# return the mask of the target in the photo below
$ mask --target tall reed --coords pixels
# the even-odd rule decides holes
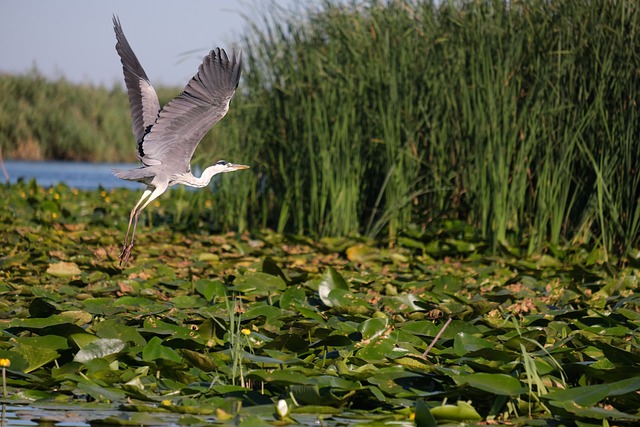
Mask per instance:
[[[229,115],[205,137],[194,163],[203,166],[219,158],[252,165],[250,172],[226,175],[215,182],[215,193],[195,195],[193,218],[215,229],[248,229],[260,227],[319,236],[361,233],[394,241],[410,223],[424,227],[442,218],[457,218],[474,225],[495,249],[504,245],[534,252],[571,242],[602,246],[607,252],[626,253],[640,246],[640,174],[637,169],[640,147],[637,101],[640,85],[640,11],[632,1],[578,0],[574,2],[473,0],[435,2],[402,0],[350,2],[327,0],[317,5],[286,10],[274,2],[260,10],[257,19],[250,19],[240,43],[246,66],[238,95],[233,99]],[[7,144],[30,137],[35,122],[40,142],[67,141],[62,154],[84,149],[91,137],[100,141],[122,140],[130,153],[130,122],[112,111],[115,107],[128,112],[125,99],[101,107],[109,116],[98,115],[73,88],[63,85],[59,92],[36,79],[33,88],[21,81],[0,88],[14,100],[0,99],[0,141],[8,154]],[[69,97],[72,113],[89,120],[90,126],[66,123],[49,105],[51,96]]]

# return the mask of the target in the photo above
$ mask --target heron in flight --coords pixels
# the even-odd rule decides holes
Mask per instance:
[[[127,264],[132,251],[137,224],[141,211],[173,185],[180,184],[198,188],[206,187],[215,174],[250,168],[249,166],[220,161],[206,168],[200,177],[195,177],[191,172],[190,161],[197,146],[207,131],[225,116],[240,79],[242,63],[241,56],[232,51],[230,56],[222,49],[216,48],[205,57],[196,74],[185,87],[182,93],[161,108],[156,93],[145,72],[127,41],[118,18],[114,14],[113,23],[117,41],[116,49],[121,61],[131,108],[133,131],[137,145],[137,156],[143,165],[139,168],[131,170],[113,170],[114,175],[121,179],[146,183],[147,188],[131,211],[127,230],[119,259],[121,266]]]

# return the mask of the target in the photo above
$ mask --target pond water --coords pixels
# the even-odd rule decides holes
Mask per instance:
[[[112,175],[111,169],[130,169],[139,167],[139,164],[127,164],[50,161],[39,162],[32,161],[5,161],[4,163],[11,183],[16,183],[20,178],[27,181],[34,178],[38,184],[48,188],[59,183],[63,183],[73,188],[88,190],[96,189],[100,187],[107,189],[118,188],[143,189],[143,184],[121,180]],[[5,181],[4,175],[0,170],[0,182]]]
[[[101,406],[92,407],[85,407],[81,404],[76,406],[59,405],[52,402],[40,406],[25,404],[3,404],[0,422],[0,426],[5,427],[32,426],[53,427],[89,427],[93,425],[108,426],[121,426],[125,425],[175,427],[191,424],[208,425],[234,425],[236,421],[225,423],[212,416],[197,415],[193,416],[176,413],[160,412],[134,412]],[[406,420],[399,420],[390,415],[384,416],[373,414],[356,414],[346,411],[341,414],[324,414],[298,413],[289,415],[295,420],[297,425],[312,427],[322,426],[329,427],[347,426],[356,424],[361,425],[373,421],[377,421],[377,425],[393,427],[413,427],[413,422]],[[273,406],[269,405],[262,405],[258,407],[249,407],[243,410],[242,419],[255,418],[249,425],[262,425],[257,418],[263,421],[267,425],[274,421]]]

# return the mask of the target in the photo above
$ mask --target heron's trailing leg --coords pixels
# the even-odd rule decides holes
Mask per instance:
[[[120,262],[120,266],[126,265],[129,259],[134,243],[135,234],[139,216],[146,206],[162,194],[163,194],[167,187],[166,185],[160,187],[156,187],[153,191],[149,189],[145,190],[137,204],[135,205],[130,214],[129,224],[123,245],[122,251],[119,258]],[[129,237],[129,231],[132,230],[130,240]],[[130,228],[133,222],[133,230]],[[140,206],[146,198],[147,200]]]
[[[127,230],[119,258],[121,266],[126,263],[129,257],[131,249],[127,250],[129,243],[129,236],[133,220],[136,215],[138,208],[142,203],[152,192],[152,190],[146,189],[139,200],[131,211]],[[134,234],[135,232],[135,225],[134,227]]]

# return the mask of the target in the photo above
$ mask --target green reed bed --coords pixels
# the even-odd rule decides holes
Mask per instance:
[[[223,178],[215,184],[218,202],[204,213],[216,229],[270,227],[276,230],[324,236],[358,233],[395,241],[411,223],[423,227],[443,218],[460,219],[474,226],[494,247],[520,247],[530,253],[574,242],[604,247],[605,251],[631,255],[638,244],[640,225],[637,161],[640,149],[636,95],[639,88],[640,50],[639,13],[633,2],[584,1],[548,2],[451,1],[436,5],[429,2],[324,2],[314,8],[285,10],[274,4],[260,12],[261,19],[250,21],[240,44],[247,68],[229,114],[205,139],[194,163],[204,165],[220,158],[252,165],[251,174]],[[48,83],[37,77],[4,77],[2,85],[0,141],[8,158],[31,140],[46,158],[134,159],[126,96],[119,90],[77,88],[64,82]]]
[[[262,143],[254,147],[256,168],[268,191],[258,191],[249,218],[259,212],[260,224],[271,224],[277,228],[330,235],[357,232],[394,239],[410,223],[426,224],[436,218],[457,217],[477,226],[481,237],[490,239],[494,246],[528,243],[527,252],[572,241],[594,244],[623,253],[638,244],[637,179],[635,164],[639,149],[635,99],[638,83],[638,13],[629,2],[573,2],[569,4],[482,2],[447,2],[439,7],[427,2],[361,2],[347,6],[328,1],[318,10],[304,10],[306,20],[291,12],[271,9],[264,21],[251,27],[243,42],[250,61],[251,77],[244,80],[245,98],[236,103],[242,121],[255,128]]]

